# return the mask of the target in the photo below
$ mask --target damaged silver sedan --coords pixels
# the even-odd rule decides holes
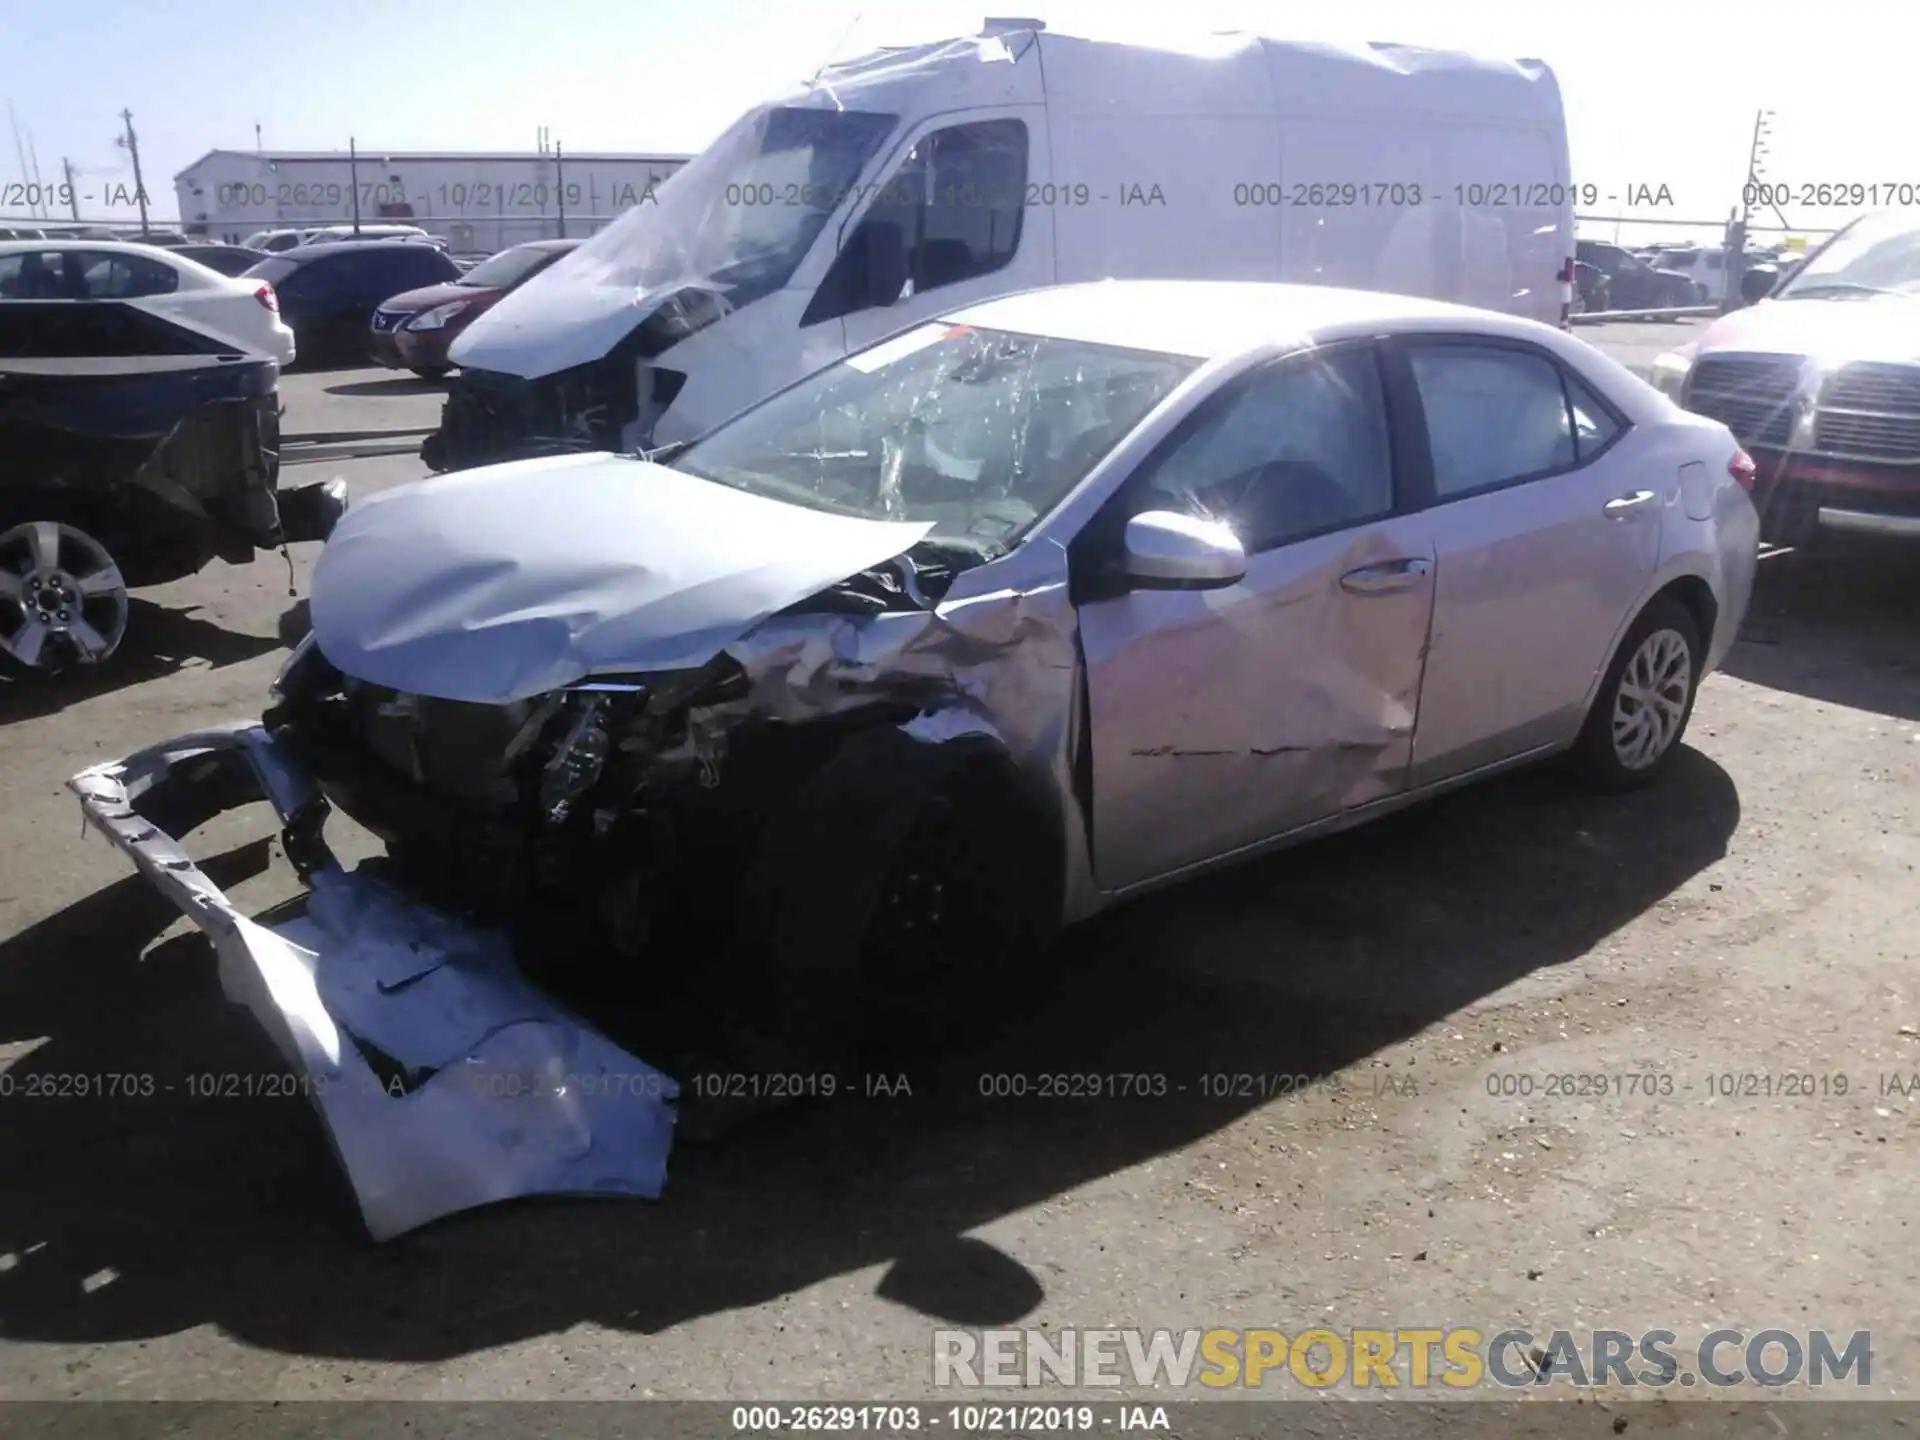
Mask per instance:
[[[1649,783],[1674,760],[1699,684],[1727,652],[1748,601],[1757,547],[1749,463],[1731,437],[1560,331],[1457,307],[1317,287],[1110,281],[998,299],[896,336],[778,394],[688,446],[639,458],[585,453],[458,472],[382,494],[345,516],[315,568],[311,633],[287,663],[261,721],[175,739],[74,778],[86,813],[215,940],[228,993],[252,1008],[304,1076],[376,1238],[515,1194],[660,1191],[679,1085],[553,1000],[544,975],[567,965],[692,982],[764,1064],[842,1072],[868,1046],[962,1012],[1068,923],[1148,886],[1378,815],[1453,785],[1560,752],[1608,789]],[[265,795],[312,897],[299,920],[272,927],[241,915],[175,843],[210,814]],[[347,872],[321,833],[336,809],[382,838],[388,856]]]

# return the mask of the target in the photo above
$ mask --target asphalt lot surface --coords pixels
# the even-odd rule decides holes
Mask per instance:
[[[0,691],[6,858],[0,877],[0,1134],[0,1398],[902,1398],[931,1396],[931,1333],[938,1326],[1392,1326],[1671,1329],[1688,1341],[1719,1327],[1874,1332],[1873,1394],[1913,1396],[1920,1374],[1912,1298],[1920,1269],[1920,1099],[1895,1092],[1920,1072],[1915,795],[1920,776],[1920,586],[1908,555],[1865,554],[1810,563],[1766,559],[1747,639],[1702,692],[1682,761],[1656,792],[1600,801],[1547,774],[1523,774],[1125,908],[1087,926],[1005,1008],[1005,1027],[928,1061],[911,1094],[778,1113],[707,1145],[678,1146],[662,1200],[525,1203],[472,1213],[380,1247],[361,1240],[316,1122],[300,1098],[187,1095],[187,1076],[263,1075],[280,1068],[262,1035],[218,997],[210,950],[99,838],[83,838],[66,776],[144,743],[258,710],[276,667],[290,575],[277,556],[144,593],[113,674]],[[374,370],[288,377],[293,435],[423,429],[438,411],[432,388]],[[194,849],[244,903],[265,907],[295,889],[258,806],[207,826]],[[1161,1098],[990,1098],[982,1076],[1165,1075]],[[155,1075],[151,1098],[27,1097],[34,1075]],[[366,493],[425,473],[405,455],[310,463]],[[1691,327],[1635,324],[1581,332],[1636,364]],[[1598,1093],[1547,1094],[1554,1075],[1599,1076]],[[292,582],[302,587],[316,547],[299,547]],[[1296,1074],[1334,1077],[1282,1095]]]

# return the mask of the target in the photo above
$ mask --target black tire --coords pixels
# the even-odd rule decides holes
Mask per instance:
[[[1673,596],[1656,596],[1627,631],[1601,681],[1579,738],[1570,756],[1575,770],[1586,783],[1606,792],[1626,792],[1653,784],[1669,769],[1681,747],[1697,694],[1705,647],[1693,614]],[[1678,721],[1655,756],[1646,763],[1630,764],[1621,751],[1631,746],[1615,743],[1616,706],[1629,713],[1639,707],[1621,704],[1622,683],[1644,647],[1661,635],[1676,636],[1685,649],[1685,695],[1679,701]],[[1661,686],[1671,700],[1676,699],[1670,687]]]
[[[889,1057],[945,1037],[996,995],[995,981],[1041,951],[1057,926],[1062,856],[1055,829],[1025,798],[1012,763],[998,745],[980,736],[929,744],[886,726],[856,734],[803,784],[764,829],[737,894],[734,962],[742,997],[737,1021],[797,1068],[840,1073],[860,1058]]]

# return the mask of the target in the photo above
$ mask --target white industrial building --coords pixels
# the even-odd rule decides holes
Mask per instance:
[[[531,239],[588,235],[637,203],[691,157],[684,155],[536,152],[482,154],[451,152],[266,152],[215,149],[175,176],[182,230],[235,244],[258,230],[342,224],[353,220],[356,189],[361,223],[407,222],[448,238],[455,252],[490,252]]]

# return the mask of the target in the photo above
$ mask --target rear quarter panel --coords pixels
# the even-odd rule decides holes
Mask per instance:
[[[1715,622],[1709,635],[1702,676],[1720,667],[1737,636],[1750,601],[1758,556],[1759,524],[1754,505],[1730,472],[1729,463],[1740,448],[1726,427],[1671,407],[1672,415],[1645,426],[1649,442],[1645,482],[1662,496],[1660,558],[1643,603],[1682,577],[1696,577],[1706,583],[1717,601]],[[1689,464],[1700,468],[1683,474]]]

